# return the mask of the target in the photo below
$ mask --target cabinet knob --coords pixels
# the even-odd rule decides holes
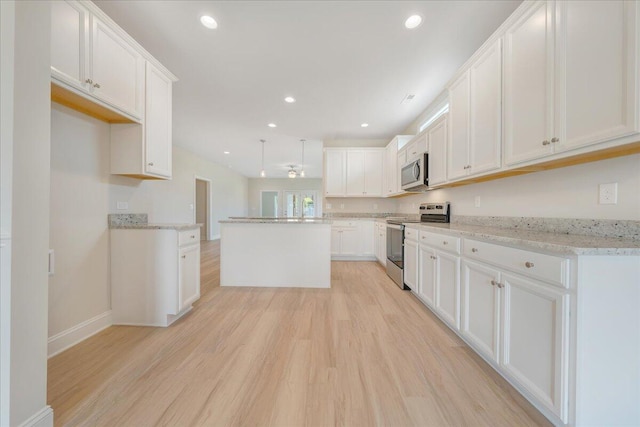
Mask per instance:
[[[552,143],[556,143],[559,142],[559,138],[555,137],[554,136],[551,140]]]
[[[550,141],[546,140],[545,139],[542,143],[543,146],[550,145]]]
[[[148,163],[148,166],[153,166],[154,164],[155,163],[152,162]]]
[[[90,79],[86,79],[85,82],[89,84],[93,84],[93,81]]]
[[[478,252],[478,249],[477,248],[473,248],[470,250],[474,253]]]
[[[443,241],[443,245],[447,245],[449,243],[447,241]]]
[[[93,85],[94,88],[99,88],[101,87],[100,84],[96,83],[94,84]]]
[[[496,286],[497,284],[498,283],[494,280],[491,280],[490,282],[492,286]]]
[[[184,258],[182,259],[186,258],[186,255],[182,255],[181,258]]]
[[[195,238],[195,235],[193,235],[189,236],[193,239]]]
[[[438,259],[434,256],[432,255],[431,255],[430,258],[434,260]]]
[[[425,238],[425,236],[423,236],[420,238],[424,240]]]
[[[534,267],[534,263],[530,262],[526,261],[528,262],[525,262],[525,266],[526,268],[530,268]]]

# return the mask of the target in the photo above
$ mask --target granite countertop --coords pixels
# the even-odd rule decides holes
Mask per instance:
[[[110,225],[110,229],[171,229],[180,231],[196,229],[202,227],[202,224],[195,224],[173,223],[139,223],[137,224],[128,224]]]
[[[236,224],[240,223],[255,224],[331,224],[333,220],[315,217],[311,218],[253,218],[249,217],[243,218],[237,217],[233,217],[227,220],[222,220],[218,223],[225,224]]]
[[[148,214],[138,214],[135,213],[131,214],[109,214],[108,217],[109,229],[170,229],[179,231],[196,229],[202,227],[202,224],[169,223],[148,223]]]
[[[564,255],[640,255],[640,240],[621,237],[613,237],[557,233],[530,229],[514,228],[506,228],[459,223],[443,224],[426,224],[406,223],[408,227],[458,236],[517,246],[529,249],[552,252]]]

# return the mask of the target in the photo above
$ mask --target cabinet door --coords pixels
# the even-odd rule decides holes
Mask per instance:
[[[96,97],[107,103],[136,118],[141,119],[143,115],[143,106],[145,62],[141,55],[123,39],[106,25],[94,16],[92,16],[91,64],[91,70],[90,74],[93,81],[92,93]]]
[[[436,257],[432,248],[421,245],[419,247],[419,295],[426,304],[431,308],[435,308],[435,295],[436,289],[435,285],[436,275]]]
[[[340,255],[346,255],[355,256],[360,255],[360,235],[359,231],[357,227],[346,227],[342,229],[341,235],[341,250]]]
[[[379,245],[380,250],[379,254],[379,258],[382,265],[386,266],[387,255],[386,238],[386,225],[384,224],[379,224],[380,226],[379,231],[380,247]]]
[[[428,131],[429,161],[429,185],[432,186],[446,182],[447,178],[446,173],[446,165],[447,161],[446,154],[446,149],[448,132],[447,127],[447,118],[446,116],[434,124]]]
[[[556,151],[567,150],[613,138],[632,134],[638,131],[638,71],[636,64],[638,54],[636,33],[637,29],[637,1],[556,1],[556,35],[557,39],[556,66],[556,131],[553,136],[559,139],[555,144]]]
[[[358,232],[360,236],[359,238],[360,244],[360,254],[367,256],[375,256],[374,244],[375,222],[372,220],[360,220],[358,229],[359,228]]]
[[[545,156],[552,153],[551,135],[553,122],[553,98],[552,94],[553,74],[553,30],[552,3],[541,1],[534,4],[505,34],[504,73],[504,101],[505,163],[509,165]]]
[[[504,307],[503,316],[504,322],[502,367],[523,386],[566,422],[566,405],[567,385],[565,380],[568,339],[568,295],[564,293],[516,276],[503,274]]]
[[[331,255],[340,255],[341,253],[342,232],[342,228],[332,227],[331,230]]]
[[[437,251],[435,252],[436,260],[436,293],[436,300],[435,308],[439,315],[456,330],[460,330],[460,289],[459,282],[460,258],[456,256]]]
[[[179,249],[179,267],[178,310],[181,311],[187,308],[200,297],[200,245],[193,245]]]
[[[500,315],[500,298],[499,288],[494,284],[499,282],[500,275],[498,271],[482,265],[462,260],[462,301],[461,306],[462,312],[461,333],[472,344],[475,349],[494,361],[498,362]]]
[[[172,172],[172,81],[148,62],[146,68],[146,82],[145,129],[145,172],[171,178]]]
[[[324,178],[325,196],[345,196],[345,160],[346,154],[345,150],[326,149],[325,153]]]
[[[417,243],[413,241],[404,239],[404,266],[403,270],[404,278],[404,283],[415,292],[419,294],[420,292],[418,285],[418,254]]]
[[[383,176],[384,150],[379,150],[365,151],[363,164],[364,170],[364,189],[363,194],[368,197],[379,197],[383,195]]]
[[[469,167],[469,121],[470,99],[470,79],[468,71],[449,87],[449,138],[447,172],[449,180],[463,177],[467,175]]]
[[[383,188],[385,197],[386,196],[392,195],[398,192],[398,182],[397,147],[397,139],[395,139],[385,148],[384,181]]]
[[[362,196],[365,191],[365,153],[362,151],[349,150],[346,154],[346,196]]]
[[[52,76],[58,80],[84,91],[87,91],[87,80],[88,58],[87,52],[89,29],[89,15],[87,10],[76,1],[56,1],[51,3],[51,68]]]
[[[501,163],[501,140],[502,128],[501,124],[502,112],[502,58],[501,39],[499,39],[482,55],[474,63],[470,69],[470,86],[471,90],[470,103],[470,173],[475,174],[498,169]]]

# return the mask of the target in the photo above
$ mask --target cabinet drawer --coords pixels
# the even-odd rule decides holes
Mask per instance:
[[[356,227],[358,226],[358,222],[353,220],[335,220],[331,223],[333,228],[340,227]]]
[[[566,287],[568,283],[567,276],[569,261],[568,259],[559,257],[482,242],[468,239],[464,239],[463,248],[463,254],[468,257],[488,262],[489,263],[500,266],[523,275],[544,280],[548,282],[561,286]]]
[[[409,228],[405,228],[404,235],[405,239],[408,239],[417,241],[418,239],[418,230],[416,229]]]
[[[456,254],[460,254],[460,249],[461,239],[457,237],[424,231],[419,231],[419,242],[439,249],[455,253]]]
[[[200,241],[200,228],[190,230],[186,230],[179,232],[178,241],[180,246],[192,244]]]

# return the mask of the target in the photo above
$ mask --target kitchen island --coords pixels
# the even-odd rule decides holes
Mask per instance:
[[[271,218],[236,218],[221,221],[220,286],[274,287],[329,288],[331,279],[331,221],[318,218],[306,219]]]

